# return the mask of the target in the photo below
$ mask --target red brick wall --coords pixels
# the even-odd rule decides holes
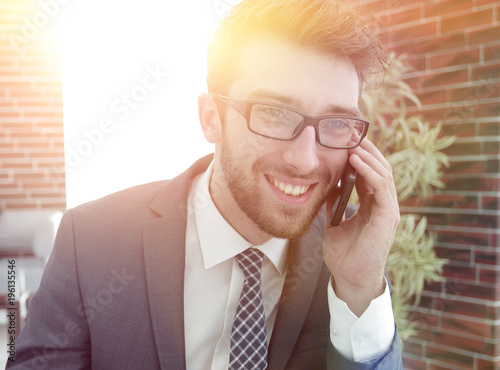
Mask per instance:
[[[404,361],[406,369],[500,369],[500,271],[499,212],[500,58],[500,10],[498,1],[486,0],[445,0],[425,1],[403,0],[361,0],[354,3],[372,17],[387,48],[409,56],[408,60],[415,70],[404,77],[422,101],[423,107],[421,112],[429,123],[442,122],[445,134],[458,136],[453,146],[445,150],[450,157],[450,167],[445,173],[446,189],[437,191],[430,200],[423,202],[409,201],[402,205],[402,212],[425,214],[428,218],[430,230],[437,233],[437,255],[450,260],[444,268],[445,282],[432,284],[426,288],[419,307],[412,309],[412,318],[420,324],[421,333],[404,344]],[[417,114],[417,109],[409,109],[409,114]]]
[[[56,22],[59,8],[65,0],[36,1],[32,0],[2,0],[0,4],[0,200],[2,208],[13,209],[66,209],[65,191],[61,78],[59,60],[56,50],[55,36],[51,31]]]

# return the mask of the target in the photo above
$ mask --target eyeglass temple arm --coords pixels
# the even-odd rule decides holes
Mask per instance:
[[[216,93],[210,93],[210,96],[215,99],[227,104],[237,111],[241,113],[242,111],[242,101],[237,99],[233,99]]]

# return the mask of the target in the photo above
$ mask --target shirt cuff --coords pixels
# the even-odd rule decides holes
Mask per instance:
[[[367,362],[381,356],[391,347],[395,332],[395,327],[390,292],[386,280],[385,289],[383,294],[372,300],[369,306],[359,318],[348,308],[347,304],[338,298],[335,293],[331,283],[328,286],[328,298],[330,313],[330,339],[333,345],[343,356],[352,361],[361,362]]]

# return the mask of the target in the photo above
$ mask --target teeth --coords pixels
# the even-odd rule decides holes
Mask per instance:
[[[288,195],[297,196],[299,196],[303,194],[309,189],[308,185],[303,186],[299,186],[299,185],[294,186],[290,184],[287,184],[274,180],[274,186],[283,192]]]

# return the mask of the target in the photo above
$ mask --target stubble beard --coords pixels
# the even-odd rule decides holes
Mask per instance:
[[[306,176],[298,176],[285,168],[278,169],[273,165],[269,164],[262,158],[258,158],[253,164],[251,170],[252,178],[247,178],[241,166],[237,163],[226,137],[221,141],[221,154],[220,161],[225,180],[232,196],[239,208],[258,226],[261,231],[278,238],[294,240],[299,238],[306,234],[327,197],[330,190],[328,186],[323,187],[322,193],[309,200],[310,204],[294,207],[284,203],[280,204],[276,201],[271,204],[266,202],[259,188],[259,178],[264,173],[280,174],[280,176],[312,179],[319,184],[331,184],[331,173],[325,170]]]

